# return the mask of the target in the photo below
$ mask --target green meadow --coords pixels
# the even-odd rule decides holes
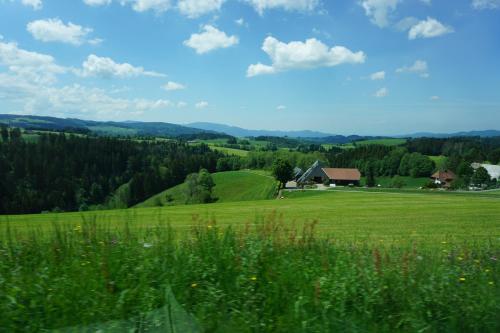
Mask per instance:
[[[341,189],[333,191],[310,191],[284,192],[284,199],[225,202],[201,205],[187,205],[90,212],[8,216],[0,216],[1,227],[8,225],[14,230],[28,230],[32,227],[43,230],[52,229],[55,224],[67,225],[73,227],[80,224],[85,220],[90,220],[112,227],[120,226],[127,221],[130,228],[137,229],[147,228],[153,225],[170,223],[173,229],[187,230],[201,220],[216,220],[220,227],[242,227],[248,224],[254,224],[272,214],[277,214],[291,225],[301,226],[312,221],[317,221],[316,229],[324,233],[343,240],[382,241],[411,243],[416,241],[429,244],[440,244],[441,241],[452,240],[463,242],[470,241],[498,241],[500,234],[500,198],[495,191],[482,196],[471,193],[462,193],[403,191],[372,191]]]
[[[264,171],[246,170],[240,171],[232,171],[215,173],[212,175],[215,185],[213,194],[217,202],[227,202],[269,199],[275,197],[277,184],[270,174]],[[169,205],[183,205],[186,201],[185,192],[187,184],[183,183],[160,193],[137,205],[136,208],[151,207]]]
[[[446,193],[317,191],[284,192],[284,199],[279,199],[77,213],[6,216],[0,218],[0,325],[4,332],[366,332],[497,332],[500,328],[500,264],[500,196],[451,195]]]

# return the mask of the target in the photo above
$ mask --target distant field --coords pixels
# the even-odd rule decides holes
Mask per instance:
[[[421,187],[425,185],[429,182],[430,179],[425,177],[420,178],[406,177],[398,177],[398,179],[402,180],[404,184],[403,188],[412,188],[416,189]],[[391,187],[393,180],[393,178],[389,177],[376,177],[376,185],[380,184],[383,188]],[[362,176],[361,180],[361,184],[363,187],[366,183],[366,178]]]
[[[128,221],[132,228],[142,228],[168,222],[175,228],[185,229],[195,225],[199,219],[215,218],[220,226],[242,226],[246,223],[255,223],[261,218],[270,214],[277,214],[282,217],[286,223],[299,224],[317,219],[319,231],[329,233],[340,239],[365,239],[408,242],[417,241],[437,244],[445,239],[466,240],[482,240],[494,237],[496,242],[500,236],[500,197],[495,196],[455,195],[437,192],[432,195],[428,193],[375,193],[358,191],[354,192],[307,191],[287,194],[287,199],[219,203],[204,205],[197,205],[74,213],[10,216],[0,216],[0,231],[8,223],[11,227],[24,229],[29,226],[37,226],[43,228],[51,228],[53,222],[74,225],[82,223],[82,218],[113,225],[119,225]]]
[[[376,144],[380,145],[393,146],[401,145],[405,143],[406,143],[406,139],[390,138],[384,138],[386,139],[381,139],[363,140],[350,143],[342,144],[325,144],[321,145],[326,149],[329,149],[333,147],[335,147],[343,149],[352,149],[356,147],[356,146],[371,145]]]
[[[213,174],[213,178],[216,185],[214,189],[213,195],[217,198],[217,202],[226,202],[255,200],[270,199],[275,195],[276,189],[276,184],[275,180],[263,171],[247,171],[234,171],[217,173]],[[137,205],[136,208],[147,207],[153,207],[161,205],[180,205],[184,204],[186,200],[184,194],[185,188],[185,184],[181,184],[170,189],[164,191],[150,198],[144,202]],[[167,201],[167,196],[170,196],[170,201]]]
[[[209,144],[209,146],[211,150],[223,152],[229,155],[242,156],[247,156],[249,152],[245,150],[231,148],[214,146]]]
[[[383,139],[376,139],[368,140],[356,141],[356,145],[369,145],[374,144],[391,146],[395,146],[404,144],[407,140],[406,139],[392,138],[385,138]]]
[[[446,156],[429,156],[430,159],[435,162],[436,166],[436,168],[441,170],[445,168],[445,166],[447,158]]]

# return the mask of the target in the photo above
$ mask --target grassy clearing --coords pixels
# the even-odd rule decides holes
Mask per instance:
[[[221,147],[213,145],[209,145],[210,149],[214,151],[219,151],[225,153],[229,155],[241,156],[243,157],[248,155],[249,151],[238,149],[223,147]]]
[[[34,229],[26,236],[2,229],[0,245],[0,313],[0,327],[7,332],[36,332],[62,328],[63,332],[85,331],[186,332],[396,332],[437,331],[459,332],[498,332],[500,325],[499,317],[500,273],[498,242],[445,241],[433,246],[414,243],[393,244],[354,242],[338,239],[334,232],[330,238],[322,232],[318,239],[315,222],[296,228],[277,214],[272,214],[256,225],[236,229],[219,228],[215,221],[204,222],[195,218],[189,232],[180,233],[160,221],[137,231],[124,220],[110,228],[90,220],[76,226],[60,225],[49,234],[41,235]],[[350,215],[352,224],[357,224],[356,215]],[[423,226],[412,225],[421,232]],[[372,221],[373,226],[382,221]]]
[[[213,193],[218,202],[226,202],[256,200],[271,199],[276,194],[276,182],[269,174],[264,171],[242,170],[244,171],[235,171],[216,173],[212,175],[216,185]],[[183,205],[186,201],[185,194],[186,184],[181,184],[172,188],[162,192],[137,205],[136,208],[151,207],[170,205]]]
[[[435,162],[437,170],[444,170],[446,165],[447,158],[448,157],[440,155],[442,156],[429,156],[430,159]]]

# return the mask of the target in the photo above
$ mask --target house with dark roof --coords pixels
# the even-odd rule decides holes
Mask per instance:
[[[321,161],[316,161],[296,182],[301,185],[309,183],[324,183],[328,182],[330,184],[342,186],[347,185],[359,185],[361,177],[361,174],[358,169],[342,168],[329,168],[324,165]]]
[[[442,187],[449,188],[451,184],[456,177],[456,176],[452,171],[446,170],[444,171],[438,171],[431,176],[431,178],[434,182],[435,184],[440,186]]]

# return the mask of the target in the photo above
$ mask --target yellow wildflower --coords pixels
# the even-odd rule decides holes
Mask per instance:
[[[252,276],[250,279],[250,280],[255,281],[257,280],[257,277],[256,276]]]
[[[490,285],[494,285],[494,282],[493,281],[489,281],[488,284]]]
[[[466,279],[464,277],[460,277],[459,280],[459,281],[464,282]]]
[[[196,288],[197,287],[197,283],[192,283],[191,286],[192,288]]]

